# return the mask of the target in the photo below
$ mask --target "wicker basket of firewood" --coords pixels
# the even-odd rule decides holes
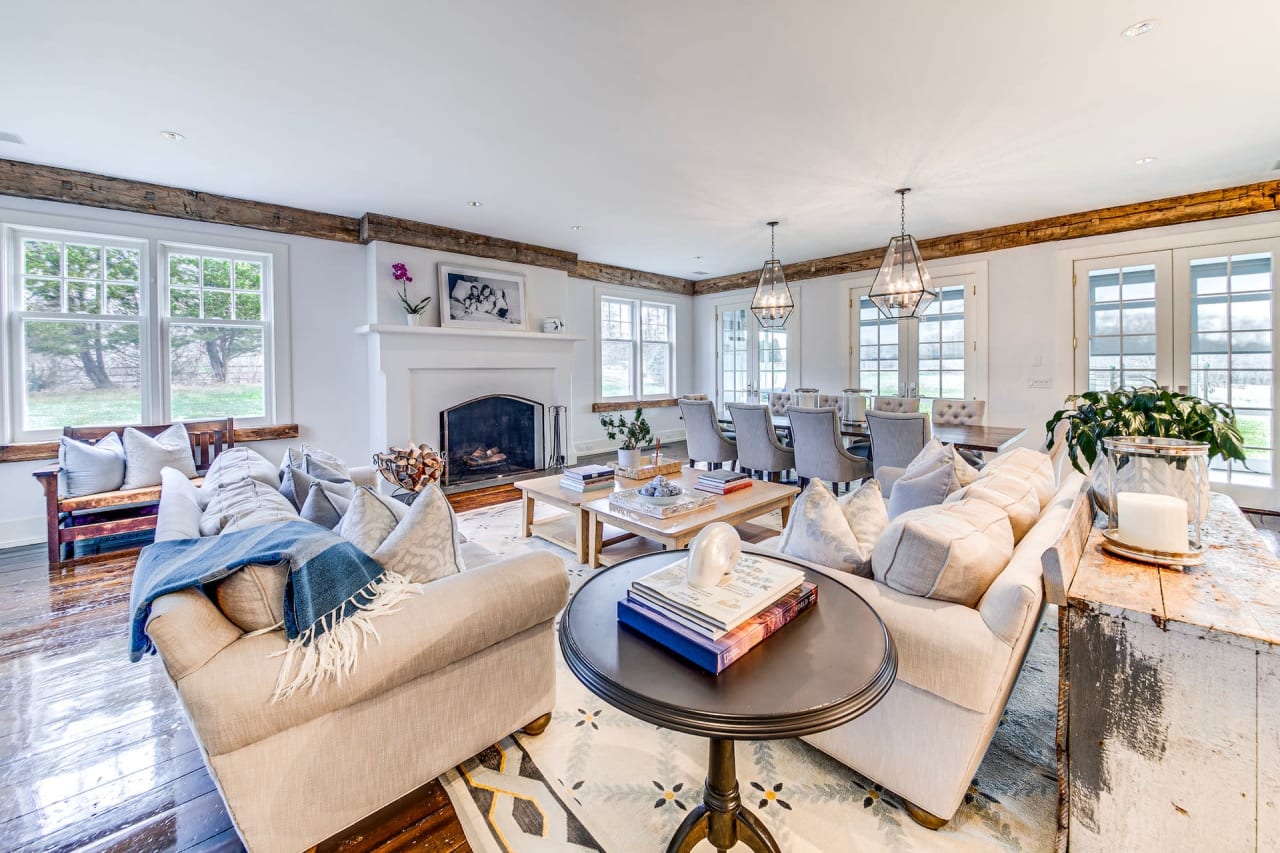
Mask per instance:
[[[427,444],[422,444],[403,448],[392,447],[388,451],[373,453],[373,463],[384,478],[394,485],[406,490],[417,493],[438,480],[442,472],[444,463],[439,454]]]

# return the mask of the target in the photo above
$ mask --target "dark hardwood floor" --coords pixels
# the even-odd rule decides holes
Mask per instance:
[[[194,851],[243,851],[158,657],[130,664],[127,651],[129,590],[135,554],[92,563],[50,576],[43,545],[0,551],[0,789],[0,851]],[[433,782],[318,848],[327,851],[425,850],[446,853],[471,850],[442,787]]]

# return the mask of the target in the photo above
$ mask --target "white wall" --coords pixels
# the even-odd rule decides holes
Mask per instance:
[[[1250,239],[1280,234],[1280,213],[1265,213],[1212,222],[1173,226],[1063,242],[1044,244],[929,262],[928,267],[935,278],[982,260],[987,263],[988,341],[988,424],[1004,426],[1022,426],[1029,430],[1022,443],[1034,447],[1043,439],[1043,424],[1073,390],[1072,315],[1071,277],[1073,260]],[[853,384],[848,355],[849,315],[847,296],[850,285],[872,282],[873,271],[804,281],[791,285],[798,292],[797,303],[798,332],[799,374],[793,384],[809,385],[831,394]],[[694,391],[715,394],[715,302],[751,293],[747,291],[695,297]]]

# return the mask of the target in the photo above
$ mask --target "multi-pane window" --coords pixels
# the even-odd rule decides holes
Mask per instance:
[[[144,354],[142,305],[145,243],[37,234],[16,234],[16,258],[20,297],[15,318],[20,344],[21,383],[15,385],[21,431],[30,432],[58,429],[65,425],[136,423],[143,419],[143,386],[148,368]]]
[[[749,343],[748,336],[748,322],[753,320],[748,307],[734,307],[719,311],[719,349],[720,375],[719,389],[722,403],[739,402],[743,403],[750,402],[752,384],[748,368]]]
[[[600,333],[600,399],[631,399],[669,396],[673,394],[674,380],[675,308],[671,304],[636,300],[613,296],[600,296],[599,301]]]
[[[166,246],[163,253],[169,322],[167,331],[170,408],[175,419],[195,419],[219,416],[251,418],[264,416],[266,403],[266,339],[269,328],[263,301],[266,260],[261,256],[193,250]]]
[[[1243,484],[1269,486],[1272,470],[1273,378],[1273,319],[1272,256],[1266,252],[1190,260],[1190,392],[1206,399],[1233,405],[1249,459],[1245,465],[1220,459],[1212,460],[1214,479]]]
[[[859,358],[858,382],[860,388],[871,390],[876,396],[895,396],[899,394],[899,341],[900,321],[885,318],[864,292],[857,299]]]
[[[785,329],[762,329],[759,335],[758,356],[759,354],[758,389],[763,393],[784,391],[787,385],[787,335]]]
[[[964,285],[940,288],[938,298],[923,312],[918,325],[918,380],[919,396],[928,399],[939,398],[960,399],[965,398],[965,348]]]
[[[1157,371],[1156,356],[1157,325],[1156,268],[1153,263],[1088,271],[1088,290],[1089,296],[1088,381],[1090,390],[1109,390],[1124,386],[1155,384]]]
[[[155,240],[13,228],[6,277],[9,309],[4,321],[9,349],[13,436],[22,441],[46,437],[65,426],[149,423],[231,416],[250,423],[274,417],[272,365],[272,253],[188,247]]]

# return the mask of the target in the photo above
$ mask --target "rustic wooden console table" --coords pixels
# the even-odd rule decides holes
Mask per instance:
[[[1062,651],[1058,736],[1060,793],[1059,849],[1075,851],[1153,850],[1280,850],[1280,563],[1230,498],[1215,493],[1204,529],[1205,563],[1184,571],[1164,569],[1112,557],[1100,549],[1101,532],[1094,528],[1070,586],[1060,620]]]

